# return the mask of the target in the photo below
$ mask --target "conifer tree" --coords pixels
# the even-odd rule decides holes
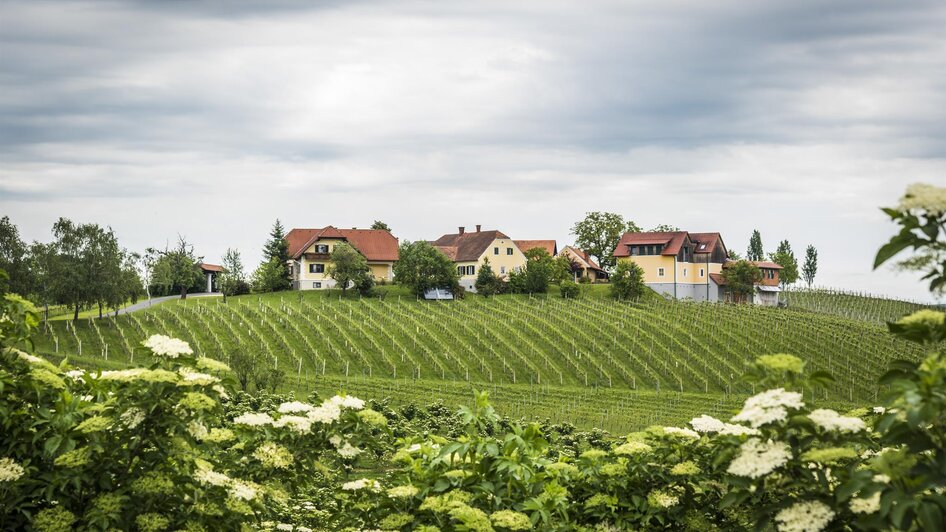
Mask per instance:
[[[746,260],[753,261],[760,261],[764,260],[764,252],[760,232],[754,229],[748,246]]]
[[[817,272],[817,264],[818,256],[816,248],[812,245],[809,245],[806,250],[806,254],[805,261],[802,267],[802,275],[808,287],[811,287]]]

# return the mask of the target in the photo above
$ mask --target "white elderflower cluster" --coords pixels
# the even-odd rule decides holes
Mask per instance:
[[[157,334],[151,336],[146,340],[141,343],[156,355],[171,358],[177,358],[181,355],[192,355],[193,351],[187,342],[176,338],[172,338],[164,335]]]
[[[731,421],[747,422],[754,428],[777,421],[783,421],[787,419],[788,409],[798,409],[804,407],[801,394],[796,392],[789,392],[780,387],[760,393],[746,400],[742,410]]]
[[[808,501],[798,503],[779,512],[774,518],[778,523],[777,527],[780,532],[819,532],[825,528],[835,516],[835,512],[827,505],[818,501]]]
[[[867,514],[876,513],[880,508],[880,502],[881,492],[879,491],[870,496],[865,498],[855,498],[851,499],[849,506],[852,512],[858,514]]]
[[[257,487],[250,482],[233,479],[229,487],[229,493],[233,498],[248,501],[255,499],[257,495]]]
[[[663,490],[654,490],[648,494],[647,501],[652,505],[661,508],[670,508],[677,505],[679,502],[679,497]]]
[[[187,430],[190,435],[196,440],[201,441],[208,435],[208,431],[207,427],[202,423],[196,420],[193,420],[188,423]]]
[[[278,408],[278,413],[302,413],[312,411],[315,407],[312,405],[304,402],[296,401],[286,402],[280,404]]]
[[[334,446],[340,455],[346,458],[351,458],[356,456],[363,451],[351,445],[349,441],[344,441],[339,435],[334,435],[329,438],[329,442]]]
[[[144,421],[146,414],[141,408],[135,407],[131,407],[119,416],[119,424],[123,427],[129,429],[134,429]]]
[[[201,484],[210,486],[223,487],[227,488],[230,495],[234,498],[249,501],[255,499],[257,495],[257,488],[254,484],[250,482],[232,478],[223,473],[214,471],[207,463],[198,467],[194,474],[195,479]]]
[[[342,485],[342,490],[349,491],[355,491],[365,489],[376,491],[380,489],[380,484],[376,480],[363,478],[353,481],[347,482]]]
[[[271,425],[275,422],[269,414],[263,413],[248,412],[234,418],[233,423],[238,425],[257,426]]]
[[[671,427],[664,427],[663,430],[666,435],[677,436],[682,438],[693,439],[699,439],[700,435],[693,430],[687,428]]]
[[[232,483],[232,479],[225,474],[214,471],[209,468],[198,468],[194,475],[196,480],[200,483],[206,485],[222,487],[228,486]]]
[[[25,469],[11,458],[5,457],[0,459],[0,483],[5,482],[12,482],[17,480],[25,474]]]
[[[39,357],[25,353],[21,351],[17,351],[17,356],[21,359],[28,363],[33,364],[43,364],[47,361]]]
[[[931,213],[942,213],[946,212],[946,188],[938,187],[927,184],[918,183],[908,186],[906,193],[900,202],[900,209],[905,210],[924,210]]]
[[[886,408],[882,406],[876,406],[872,408],[872,412],[875,414],[885,414],[886,412]]]
[[[356,410],[361,410],[365,406],[365,401],[348,395],[342,396],[335,395],[326,402],[337,405],[340,407],[349,408]]]
[[[294,432],[301,434],[308,433],[311,429],[312,421],[306,417],[290,415],[284,415],[274,422],[273,426],[278,428],[281,427],[289,427]]]
[[[693,419],[689,422],[696,432],[701,433],[718,433],[721,435],[757,435],[761,432],[756,429],[741,425],[726,423],[707,415],[703,415]]]
[[[70,378],[78,382],[84,382],[84,377],[86,374],[85,370],[75,369],[76,370],[71,370],[64,373],[65,376]]]
[[[811,412],[808,417],[817,425],[822,428],[829,431],[835,431],[843,433],[856,433],[866,429],[866,424],[862,419],[855,417],[842,416],[836,411],[829,409],[818,409]]]
[[[211,375],[194,371],[187,368],[182,368],[178,371],[183,378],[178,384],[178,386],[208,386],[216,384],[220,382],[220,379]]]
[[[336,404],[325,401],[319,406],[314,408],[307,413],[307,418],[313,422],[330,424],[338,420],[341,414],[341,408]]]
[[[767,475],[777,468],[785,464],[792,456],[790,447],[785,442],[762,441],[758,438],[751,438],[741,445],[739,454],[729,465],[727,472],[734,475],[751,478],[757,478]]]

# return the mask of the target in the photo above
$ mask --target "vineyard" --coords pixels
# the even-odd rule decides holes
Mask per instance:
[[[165,303],[144,311],[98,320],[50,321],[37,339],[37,349],[50,354],[75,354],[93,363],[138,364],[149,362],[138,343],[156,332],[186,339],[198,353],[225,361],[238,349],[251,350],[287,373],[287,387],[302,391],[346,388],[363,396],[426,400],[431,397],[456,398],[457,404],[469,399],[471,389],[493,387],[510,415],[528,412],[536,417],[577,420],[583,425],[620,427],[660,412],[660,420],[693,412],[693,408],[673,407],[688,401],[711,412],[729,410],[754,389],[740,380],[745,364],[762,353],[790,352],[807,361],[811,370],[827,369],[839,380],[833,388],[816,390],[819,399],[847,403],[876,400],[876,380],[891,359],[920,357],[921,349],[895,338],[876,325],[821,314],[749,306],[687,303],[658,300],[635,304],[590,298],[574,300],[517,296],[470,298],[454,302],[419,302],[409,298],[345,299],[306,294],[287,293],[232,298],[226,303],[215,297]]]
[[[781,297],[789,308],[807,310],[882,325],[887,322],[899,319],[903,316],[931,306],[915,302],[885,298],[868,294],[829,289],[790,289],[783,292]]]

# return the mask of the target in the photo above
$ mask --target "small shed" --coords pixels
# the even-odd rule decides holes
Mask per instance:
[[[452,292],[446,289],[438,288],[432,288],[425,291],[424,296],[425,300],[453,300],[454,296]]]
[[[205,263],[200,263],[198,266],[200,267],[206,278],[206,292],[211,293],[220,291],[217,287],[216,280],[217,274],[222,273],[226,270],[221,265],[217,265]]]

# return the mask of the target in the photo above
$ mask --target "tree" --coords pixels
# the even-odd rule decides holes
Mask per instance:
[[[735,301],[746,301],[749,295],[753,293],[755,289],[755,285],[762,280],[762,274],[761,269],[751,262],[746,260],[741,260],[723,269],[722,274],[728,291],[732,294]]]
[[[489,258],[485,258],[484,263],[480,266],[475,283],[475,287],[478,294],[488,297],[497,293],[499,289],[501,281],[495,274],[489,262]]]
[[[604,212],[588,212],[584,219],[574,224],[570,232],[576,236],[576,246],[584,250],[596,258],[600,266],[607,270],[614,266],[614,260],[613,253],[622,235],[626,232],[640,232],[640,228],[633,221],[625,221],[620,214]]]
[[[741,260],[742,260],[742,256],[738,252],[733,249],[729,249],[727,255],[728,259],[736,261]]]
[[[3,216],[0,220],[0,269],[6,271],[8,276],[7,285],[8,291],[26,297],[30,296],[32,291],[35,280],[29,262],[29,249],[24,241],[20,239],[18,228],[10,220],[9,216]]]
[[[783,286],[794,283],[798,280],[799,274],[797,261],[791,248],[790,243],[786,240],[782,240],[779,245],[775,253],[770,254],[770,260],[783,267],[779,275],[780,282]]]
[[[86,224],[78,225],[67,219],[61,217],[53,226],[54,241],[51,246],[52,253],[50,257],[48,276],[52,299],[56,302],[74,309],[73,321],[77,321],[80,307],[97,302],[96,292],[98,288],[94,274],[97,257],[92,240],[99,226]]]
[[[243,392],[247,391],[248,385],[252,378],[257,364],[256,358],[245,351],[239,350],[230,353],[229,365],[237,380]]]
[[[194,255],[193,246],[186,241],[185,237],[179,235],[177,246],[172,249],[166,248],[162,251],[149,248],[148,252],[158,255],[153,274],[153,282],[167,291],[179,290],[181,300],[186,298],[187,290],[203,280],[203,274],[199,266],[203,259]]]
[[[422,296],[429,289],[435,288],[448,290],[455,296],[460,293],[459,278],[455,265],[446,255],[425,241],[404,241],[399,248],[399,260],[394,266],[395,282],[410,287],[415,295]]]
[[[760,232],[757,230],[753,230],[747,251],[747,255],[746,259],[750,261],[760,261],[764,260],[764,252]]]
[[[240,252],[236,249],[228,248],[225,253],[222,260],[222,266],[224,271],[218,275],[218,285],[223,295],[225,301],[228,296],[243,294],[248,292],[248,287],[245,278]]]
[[[369,229],[376,230],[383,230],[388,232],[392,232],[390,228],[384,221],[375,220]]]
[[[818,255],[816,248],[812,245],[808,245],[806,251],[806,255],[804,263],[802,267],[802,275],[809,288],[811,286],[817,273],[818,265],[817,267]]]
[[[648,231],[651,232],[676,232],[680,231],[680,228],[676,226],[665,224],[660,224],[653,228]]]
[[[632,260],[623,260],[618,262],[616,269],[610,280],[612,296],[618,299],[639,299],[644,293],[646,289],[644,282],[644,272],[642,268]]]
[[[270,238],[266,243],[263,250],[264,254],[262,268],[265,263],[270,263],[267,268],[278,271],[267,271],[267,281],[264,286],[267,291],[279,291],[291,289],[291,282],[288,267],[289,255],[288,242],[285,238],[285,231],[279,219],[277,218],[270,233]]]
[[[361,291],[366,279],[370,279],[370,270],[365,257],[351,246],[344,243],[340,243],[335,245],[331,255],[331,259],[332,263],[328,269],[328,275],[342,288],[343,294],[350,285],[356,286]]]

